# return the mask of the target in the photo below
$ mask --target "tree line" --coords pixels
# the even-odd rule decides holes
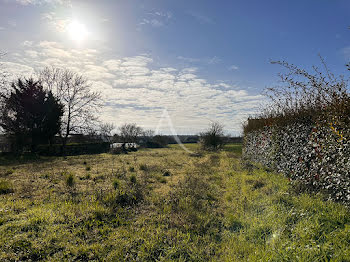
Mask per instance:
[[[112,137],[112,132],[115,128],[114,124],[102,123],[98,120],[98,113],[103,103],[100,93],[92,90],[91,85],[87,78],[80,74],[68,69],[52,67],[47,67],[39,71],[35,75],[28,78],[21,77],[9,82],[9,76],[0,64],[0,97],[0,130],[11,138],[12,150],[18,153],[28,150],[35,153],[39,145],[52,145],[59,136],[61,143],[61,153],[64,154],[71,134],[97,134],[106,142],[137,143],[140,137],[144,138],[144,146],[149,147],[163,147],[172,142],[169,136],[155,135],[154,130],[145,130],[134,123],[128,123],[119,127],[119,132]],[[222,148],[224,144],[224,132],[221,124],[214,121],[206,131],[199,134],[203,149],[212,150],[217,150]],[[0,58],[4,55],[0,53]]]
[[[97,114],[102,102],[100,93],[92,91],[90,82],[83,76],[70,70],[66,69],[50,67],[46,67],[35,75],[29,78],[20,78],[9,83],[4,79],[8,76],[3,73],[1,79],[2,88],[0,94],[0,126],[5,134],[11,137],[15,151],[20,152],[27,148],[34,152],[39,144],[52,144],[53,138],[57,135],[61,138],[62,150],[64,152],[69,136],[74,133],[87,133],[95,127],[98,119]]]

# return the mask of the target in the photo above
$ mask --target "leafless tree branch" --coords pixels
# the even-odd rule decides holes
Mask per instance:
[[[90,131],[92,126],[96,125],[97,121],[97,114],[102,102],[100,93],[91,90],[91,85],[86,77],[67,69],[48,67],[38,73],[39,78],[45,88],[53,93],[61,102],[64,106],[65,111],[62,120],[61,136],[63,137],[63,144],[65,145],[67,139],[70,134],[80,132],[85,133]]]

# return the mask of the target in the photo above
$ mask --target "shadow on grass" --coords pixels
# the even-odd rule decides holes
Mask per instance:
[[[26,153],[19,155],[11,153],[0,153],[0,166],[6,166],[23,164],[32,163],[40,163],[51,162],[58,158],[54,157],[40,156],[36,154],[30,153]]]

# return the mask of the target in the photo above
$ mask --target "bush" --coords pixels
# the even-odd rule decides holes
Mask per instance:
[[[327,192],[331,199],[350,205],[350,193],[349,189],[350,181],[349,175],[350,169],[350,149],[349,144],[350,134],[349,130],[350,120],[350,94],[348,90],[346,81],[341,77],[337,78],[332,75],[326,67],[324,74],[316,68],[314,73],[310,73],[284,62],[276,62],[288,69],[288,74],[281,75],[283,86],[267,89],[272,102],[259,119],[249,119],[244,128],[245,135],[244,142],[244,159],[260,163],[284,174],[289,178],[300,182],[295,185],[296,191]]]
[[[219,123],[215,122],[210,125],[210,126],[208,130],[200,134],[200,142],[203,149],[208,150],[216,151],[217,150],[223,148],[224,144],[225,144],[223,127],[224,126]]]
[[[116,154],[116,155],[124,153],[128,153],[124,151],[121,147],[116,147],[118,148],[114,148],[110,149],[110,153],[112,154]]]

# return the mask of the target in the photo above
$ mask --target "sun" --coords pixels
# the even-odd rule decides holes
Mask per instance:
[[[69,23],[67,27],[67,31],[71,38],[76,42],[80,43],[85,40],[89,33],[85,25],[76,20],[73,20],[73,21]]]

